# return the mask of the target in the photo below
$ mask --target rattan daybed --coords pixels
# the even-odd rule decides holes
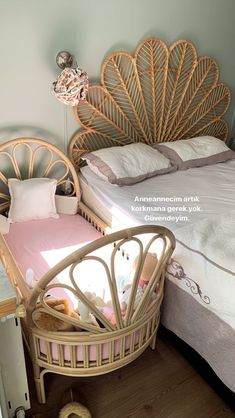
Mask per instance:
[[[79,215],[60,215],[60,219],[43,219],[10,224],[10,233],[0,236],[0,250],[1,260],[11,281],[16,289],[19,297],[19,302],[25,309],[26,317],[22,319],[24,336],[31,355],[38,398],[39,402],[45,402],[44,375],[49,372],[74,376],[89,376],[103,374],[123,366],[136,358],[150,345],[154,348],[157,328],[159,323],[160,307],[163,295],[164,272],[175,245],[174,236],[168,229],[155,226],[147,226],[132,228],[104,236],[106,232],[106,225],[79,201],[78,208]],[[53,145],[35,138],[19,138],[0,145],[1,214],[5,214],[9,210],[10,200],[8,189],[8,178],[28,179],[38,177],[48,177],[57,178],[57,192],[61,193],[65,180],[70,186],[70,196],[80,198],[79,187],[76,172],[67,157]],[[113,312],[114,321],[110,321],[94,302],[80,289],[79,268],[85,264],[85,278],[82,276],[83,284],[92,276],[97,290],[99,286],[99,265],[105,278]],[[70,301],[79,300],[93,316],[95,323],[83,322],[81,317],[72,317],[55,310],[48,306],[46,296],[57,297],[60,291],[67,295]],[[119,302],[116,279],[117,270],[123,274],[122,263],[129,263],[138,255],[125,315],[122,314]],[[137,304],[136,295],[143,265],[146,255],[154,247],[159,257],[149,282]],[[37,315],[46,313],[75,328],[71,331],[47,331],[38,325]],[[27,266],[33,268],[34,274],[39,276],[32,287],[25,279]],[[60,238],[64,247],[72,246],[67,252],[67,257],[61,255],[59,243]],[[66,239],[66,231],[63,225],[67,225],[73,235],[73,242]],[[37,271],[39,256],[42,260],[42,270]],[[46,243],[51,237],[54,247]],[[73,251],[78,241],[80,249]],[[33,253],[36,245],[39,249],[36,255]],[[96,267],[89,268],[90,263],[96,263]],[[49,254],[54,257],[51,265]],[[43,278],[39,275],[44,271]]]

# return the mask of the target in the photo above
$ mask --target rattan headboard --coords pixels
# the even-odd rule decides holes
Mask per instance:
[[[218,82],[219,72],[217,63],[210,57],[198,57],[195,48],[191,42],[184,40],[178,41],[168,48],[160,39],[152,38],[144,41],[138,46],[133,56],[126,52],[115,52],[105,59],[101,69],[101,85],[90,85],[86,102],[81,102],[74,108],[77,119],[84,128],[73,137],[70,146],[70,157],[76,167],[81,164],[80,156],[85,151],[89,151],[111,146],[120,145],[142,141],[149,144],[193,137],[203,135],[212,135],[226,141],[228,130],[227,123],[221,119],[227,109],[231,99],[229,89],[223,84]]]
[[[0,145],[0,213],[2,213],[9,208],[10,200],[8,185],[8,178],[12,177],[20,179],[26,179],[34,177],[52,177],[57,179],[58,189],[67,181],[71,187],[71,195],[75,195],[80,199],[80,190],[77,175],[75,169],[66,155],[55,146],[43,140],[35,138],[18,138],[4,143]]]

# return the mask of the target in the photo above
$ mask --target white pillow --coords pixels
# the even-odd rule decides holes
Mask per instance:
[[[78,212],[78,198],[74,196],[67,196],[59,195],[55,195],[55,201],[57,212],[61,214],[74,215]]]
[[[55,193],[58,180],[46,178],[36,178],[24,180],[13,179],[8,179],[8,185],[11,198],[11,203],[8,217],[10,222],[19,222],[31,220],[41,219],[50,218],[48,217],[58,218],[59,216],[57,213],[55,203]]]
[[[179,170],[184,170],[189,168],[198,167],[215,164],[220,162],[224,162],[235,158],[235,152],[229,149],[225,143],[221,140],[217,138],[210,136],[202,136],[184,140],[180,140],[163,143],[154,145],[154,148],[158,149],[163,155],[171,160],[172,164],[176,165]]]
[[[90,169],[106,181],[112,184],[116,184],[120,186],[134,184],[150,177],[175,171],[175,167],[171,164],[170,160],[152,147],[141,142],[122,146],[104,148],[84,155],[80,158],[85,159]]]

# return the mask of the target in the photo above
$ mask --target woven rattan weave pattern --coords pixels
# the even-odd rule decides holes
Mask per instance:
[[[227,124],[222,118],[227,109],[230,102],[230,91],[224,84],[219,82],[219,72],[217,63],[210,56],[198,57],[195,47],[190,41],[180,40],[174,43],[169,48],[161,39],[151,38],[143,41],[137,48],[133,56],[127,52],[115,52],[106,58],[101,69],[100,85],[91,85],[86,100],[74,108],[76,117],[84,129],[79,131],[73,138],[70,145],[70,157],[74,164],[79,166],[81,162],[80,157],[83,152],[118,145],[141,141],[150,144],[205,135],[212,135],[226,141],[228,131]]]

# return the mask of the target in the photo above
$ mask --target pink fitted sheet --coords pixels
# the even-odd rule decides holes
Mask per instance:
[[[93,227],[83,218],[79,215],[60,215],[59,219],[50,218],[46,219],[15,223],[11,224],[9,233],[4,236],[7,243],[22,274],[25,279],[27,269],[32,269],[34,274],[34,279],[37,281],[51,268],[64,258],[76,250],[82,247],[88,243],[101,237],[101,233]],[[62,289],[53,289],[53,295],[61,297],[64,297],[65,295]],[[63,281],[62,277],[59,281]]]

